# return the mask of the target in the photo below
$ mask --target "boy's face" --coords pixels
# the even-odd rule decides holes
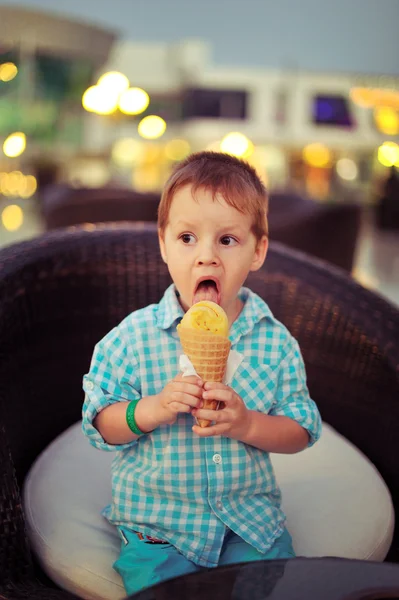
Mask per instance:
[[[163,239],[160,235],[160,245],[162,257],[168,266],[169,271],[179,293],[181,306],[186,310],[195,302],[206,299],[216,301],[226,312],[231,325],[241,308],[237,295],[249,272],[258,270],[262,265],[266,255],[268,243],[266,235],[258,243],[251,229],[253,216],[240,212],[226,203],[222,196],[218,195],[214,201],[210,190],[198,189],[194,200],[191,187],[189,184],[177,191],[171,203],[168,222]]]

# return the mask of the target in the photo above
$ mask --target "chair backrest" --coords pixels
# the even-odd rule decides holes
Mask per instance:
[[[360,205],[355,203],[331,204],[323,204],[292,194],[275,192],[271,194],[269,205],[269,232],[271,240],[277,241],[327,261],[350,272],[353,267],[357,243],[361,225],[362,209]]]
[[[58,185],[46,188],[43,195],[41,208],[46,230],[76,225],[86,223],[101,223],[123,221],[145,221],[156,222],[158,205],[160,200],[160,194],[154,193],[141,193],[130,189],[114,187],[92,188],[71,188],[67,186]]]
[[[156,226],[149,224],[110,225],[56,231],[2,250],[0,256],[0,417],[5,427],[19,483],[36,457],[50,441],[80,417],[83,398],[81,387],[83,373],[87,372],[95,343],[130,312],[151,303],[158,302],[171,279],[159,253]],[[283,322],[298,340],[306,363],[309,389],[320,409],[323,418],[360,448],[375,464],[385,479],[397,505],[399,501],[399,471],[397,467],[399,448],[399,311],[376,295],[362,288],[340,270],[278,244],[272,244],[264,268],[250,275],[246,283],[268,302],[276,317]]]
[[[292,192],[274,191],[270,195],[268,215],[270,238],[328,261],[350,272],[352,268],[361,220],[361,208],[358,204],[324,205]],[[42,212],[46,230],[86,223],[101,223],[125,221],[143,221],[156,222],[160,195],[156,193],[140,193],[131,189],[116,187],[88,188],[74,188],[60,184],[46,187],[41,200]]]

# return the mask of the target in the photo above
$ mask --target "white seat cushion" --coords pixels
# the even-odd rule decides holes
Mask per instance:
[[[120,543],[118,533],[100,515],[101,509],[111,501],[110,468],[113,454],[95,450],[83,436],[80,421],[59,436],[38,458],[30,470],[24,486],[24,504],[31,543],[46,573],[60,586],[84,598],[111,600],[125,597],[122,581],[112,567],[119,553]],[[324,424],[323,434],[316,446],[296,455],[273,455],[272,459],[283,494],[283,507],[287,515],[289,528],[297,554],[308,557],[333,556],[381,561],[385,558],[392,540],[394,524],[394,511],[389,491],[376,469],[361,452],[329,426]]]

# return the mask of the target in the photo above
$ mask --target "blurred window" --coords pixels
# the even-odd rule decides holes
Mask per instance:
[[[208,88],[194,88],[190,89],[186,89],[183,95],[183,119],[200,118],[243,119],[247,118],[247,107],[248,93],[244,90],[210,89]]]
[[[312,122],[317,125],[336,127],[354,128],[355,124],[354,118],[350,110],[348,98],[341,95],[332,95],[318,94],[313,97],[312,102]]]

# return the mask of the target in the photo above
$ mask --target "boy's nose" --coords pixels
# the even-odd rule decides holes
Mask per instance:
[[[217,253],[213,247],[214,246],[207,246],[203,245],[199,250],[196,262],[198,266],[199,265],[206,265],[211,264],[216,265],[219,263],[219,259]]]

